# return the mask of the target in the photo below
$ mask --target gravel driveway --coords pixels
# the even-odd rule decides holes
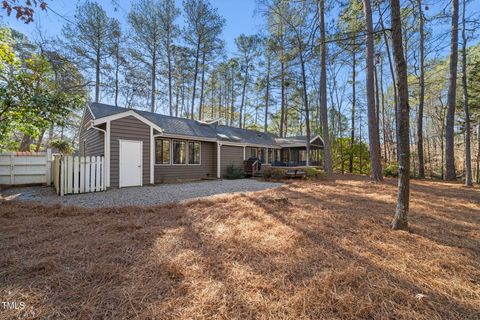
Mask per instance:
[[[1,191],[1,194],[9,200],[15,199],[25,201],[33,201],[48,204],[62,204],[65,206],[76,206],[94,208],[134,205],[152,205],[175,202],[221,194],[230,193],[256,191],[280,187],[282,183],[263,182],[252,179],[241,179],[239,180],[233,180],[205,181],[188,183],[170,184],[165,184],[152,186],[124,188],[120,189],[113,189],[103,192],[72,195],[61,197],[55,194],[52,187],[37,187],[15,188]]]

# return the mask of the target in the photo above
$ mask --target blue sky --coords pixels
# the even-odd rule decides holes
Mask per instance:
[[[226,19],[226,25],[223,32],[223,38],[226,42],[227,49],[228,53],[233,53],[235,49],[234,39],[242,33],[248,34],[252,34],[261,28],[261,17],[255,15],[255,0],[211,0],[212,5],[218,9],[219,14]],[[14,17],[4,18],[2,22],[30,36],[35,32],[36,25],[40,25],[43,31],[50,36],[60,35],[62,26],[67,21],[53,13],[56,12],[67,19],[73,20],[76,4],[80,1],[58,0],[48,0],[48,6],[55,12],[36,12],[35,22],[28,25],[16,21]],[[111,1],[113,0],[100,0],[98,1],[107,11],[109,16],[118,18],[126,27],[126,15],[130,8],[131,1],[125,0]],[[176,0],[178,7],[182,8],[182,0]],[[179,24],[182,25],[183,21],[179,20]],[[118,6],[114,5],[118,2]]]

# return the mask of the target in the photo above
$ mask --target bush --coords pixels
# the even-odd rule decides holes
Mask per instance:
[[[270,176],[273,178],[281,179],[282,178],[286,178],[288,170],[287,168],[272,168],[270,171]]]
[[[245,173],[243,169],[244,168],[237,167],[233,165],[229,165],[226,170],[227,171],[225,177],[227,179],[241,179],[245,177]]]
[[[388,163],[384,166],[383,173],[385,177],[398,177],[398,163],[396,162],[392,162]]]
[[[57,149],[62,155],[68,155],[73,154],[74,150],[73,146],[72,145],[69,141],[65,140],[62,140],[58,139],[60,140],[55,140],[51,142],[50,146],[53,148]]]
[[[303,170],[305,173],[307,178],[314,179],[321,179],[325,176],[324,175],[323,171],[317,168],[307,167],[309,168],[304,168]]]

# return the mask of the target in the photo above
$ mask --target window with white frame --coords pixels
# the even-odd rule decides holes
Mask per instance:
[[[172,146],[173,154],[173,159],[172,163],[175,164],[186,164],[186,154],[187,156],[186,150],[187,146],[185,141],[173,140]]]
[[[158,164],[170,164],[171,156],[170,144],[170,140],[168,139],[156,139],[155,142],[155,163]]]

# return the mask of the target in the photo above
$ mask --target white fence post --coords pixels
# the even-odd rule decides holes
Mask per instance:
[[[15,160],[13,152],[10,156],[10,184],[13,185],[15,184],[15,178],[14,180],[15,174]]]
[[[51,185],[52,181],[52,156],[51,149],[49,148],[47,149],[46,158],[46,183],[47,185]]]

